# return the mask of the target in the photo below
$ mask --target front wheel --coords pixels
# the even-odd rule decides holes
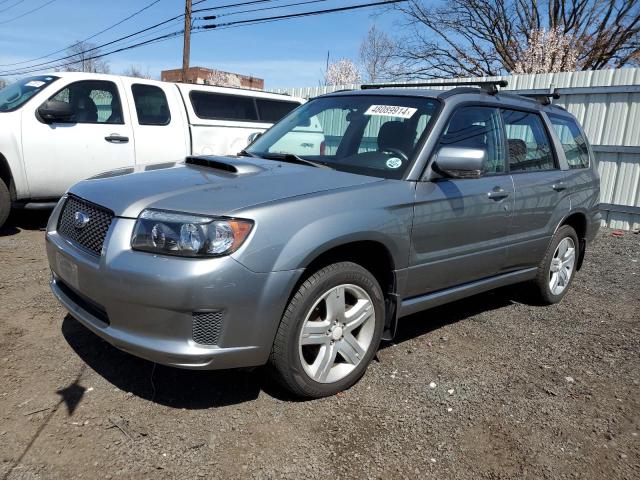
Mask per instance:
[[[574,276],[579,254],[579,241],[575,231],[571,226],[565,225],[557,230],[551,241],[544,258],[538,268],[538,273],[535,282],[538,297],[544,304],[551,304],[559,302],[566,293]]]
[[[9,215],[11,207],[11,198],[8,186],[0,178],[0,229],[4,225]]]
[[[270,364],[277,380],[287,389],[297,396],[308,398],[318,398],[335,394],[350,387],[360,379],[378,349],[384,326],[384,298],[380,286],[371,273],[355,263],[342,262],[327,266],[309,277],[300,287],[290,302],[281,321],[272,350]]]

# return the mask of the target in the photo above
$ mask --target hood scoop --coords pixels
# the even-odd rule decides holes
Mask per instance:
[[[205,156],[187,156],[184,164],[216,169],[230,174],[239,175],[254,174],[264,171],[264,168],[252,163],[227,157]]]

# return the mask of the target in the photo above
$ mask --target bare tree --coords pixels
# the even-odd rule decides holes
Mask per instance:
[[[141,67],[137,65],[132,65],[122,73],[125,76],[146,79],[150,79],[152,78],[149,72],[148,67],[146,73],[144,73]]]
[[[336,62],[328,64],[328,68],[324,75],[325,85],[341,85],[354,84],[360,82],[360,73],[356,64],[352,61],[346,58],[342,58]]]
[[[396,50],[396,44],[386,33],[378,29],[376,25],[372,25],[362,42],[359,51],[361,64],[366,77],[365,80],[369,82],[375,82],[390,78],[395,76],[394,61]]]
[[[66,52],[69,57],[65,62],[66,66],[62,67],[63,71],[98,73],[110,73],[109,62],[101,58],[94,58],[101,54],[101,50],[96,48],[96,45],[88,42],[80,41],[68,48]]]
[[[449,0],[434,7],[429,0],[410,0],[393,6],[404,14],[405,22],[410,34],[402,41],[399,54],[403,73],[414,78],[432,78],[446,76],[490,76],[516,71],[516,66],[539,40],[540,31],[551,32],[572,47],[565,52],[555,50],[555,58],[551,65],[568,65],[574,63],[562,57],[576,55],[575,68],[584,70],[611,67],[618,68],[629,64],[638,57],[640,41],[640,1],[631,0]]]

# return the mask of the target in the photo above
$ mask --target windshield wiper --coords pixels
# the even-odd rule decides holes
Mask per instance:
[[[258,158],[258,156],[245,150],[242,150],[236,155],[241,156],[245,156],[254,158]]]
[[[266,159],[282,161],[286,162],[310,166],[318,168],[332,168],[325,164],[320,162],[311,161],[290,153],[282,154],[268,153],[264,153],[259,156]]]

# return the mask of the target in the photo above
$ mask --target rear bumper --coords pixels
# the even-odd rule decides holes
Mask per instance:
[[[55,231],[56,219],[51,220],[46,239],[46,249],[52,272],[51,289],[58,300],[81,324],[116,347],[137,356],[162,364],[191,369],[219,369],[262,365],[267,361],[275,334],[289,294],[300,274],[300,270],[261,274],[252,272],[230,257],[210,259],[189,259],[160,256],[131,250],[129,244],[135,220],[115,218],[110,228],[101,257],[97,258],[74,246]],[[205,345],[194,341],[194,312],[220,312],[222,320],[215,345]]]

